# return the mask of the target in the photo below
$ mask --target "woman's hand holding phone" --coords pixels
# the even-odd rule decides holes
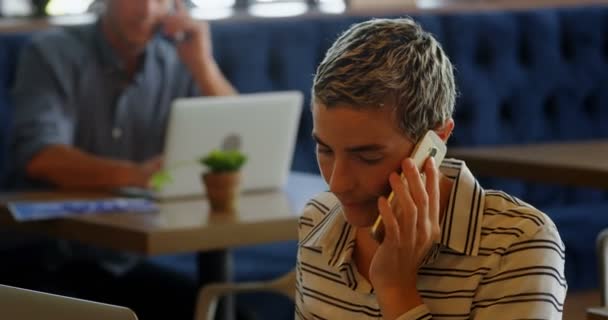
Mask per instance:
[[[440,233],[439,218],[439,175],[432,156],[426,160],[422,170],[427,179],[423,179],[411,158],[405,159],[402,164],[403,179],[395,172],[390,175],[389,180],[394,193],[394,200],[391,207],[386,197],[380,197],[378,201],[378,208],[384,223],[385,235],[372,260],[369,271],[370,277],[384,315],[386,319],[395,319],[402,314],[423,303],[416,289],[417,271],[433,244],[439,240]]]

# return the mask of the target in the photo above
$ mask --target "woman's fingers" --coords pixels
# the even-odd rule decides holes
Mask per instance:
[[[430,225],[431,239],[435,242],[439,241],[440,233],[440,202],[439,179],[439,174],[434,160],[431,156],[425,163],[424,170],[426,178],[426,192],[428,195],[428,205]]]
[[[409,186],[407,179],[403,179],[395,173],[392,173],[389,180],[394,193],[394,198],[391,204],[393,210],[396,214],[397,221],[399,224],[399,229],[402,235],[400,240],[412,243],[416,238],[416,229],[418,214],[418,210],[410,193]]]
[[[423,180],[421,176],[421,173],[416,166],[411,158],[406,158],[402,163],[402,169],[407,180],[410,190],[411,195],[417,207],[419,212],[427,211],[428,206],[428,197]]]
[[[387,199],[383,196],[378,198],[378,204],[379,214],[382,216],[385,232],[383,243],[389,243],[393,245],[397,246],[401,243],[399,226],[397,220],[393,211],[389,204]]]

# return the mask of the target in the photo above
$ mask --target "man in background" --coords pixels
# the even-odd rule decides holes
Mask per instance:
[[[224,77],[213,56],[208,24],[192,20],[181,0],[105,0],[105,10],[95,24],[70,27],[37,34],[21,53],[12,95],[14,114],[11,147],[19,187],[40,185],[78,190],[111,190],[125,186],[148,187],[151,177],[162,165],[161,153],[171,104],[176,97],[232,95],[237,92]],[[196,282],[171,269],[138,257],[44,239],[29,239],[25,241],[0,241],[1,282],[131,306],[142,319],[191,319]]]
[[[208,25],[191,20],[181,0],[106,0],[106,10],[97,24],[47,32],[37,36],[21,55],[13,95],[15,114],[12,145],[17,170],[23,178],[44,182],[63,188],[112,189],[125,186],[147,186],[151,175],[160,168],[164,134],[171,103],[175,98],[201,95],[230,95],[236,92],[222,74],[213,58]]]

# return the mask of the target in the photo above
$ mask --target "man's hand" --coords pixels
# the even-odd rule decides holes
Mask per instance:
[[[188,68],[201,91],[204,95],[214,96],[235,95],[237,92],[224,76],[217,64],[213,56],[210,28],[207,22],[198,22],[191,18],[182,0],[174,0],[176,10],[175,14],[169,15],[163,20],[163,28],[166,35],[175,40],[178,53],[182,61]]]
[[[439,240],[440,233],[439,220],[439,181],[438,172],[433,163],[434,159],[430,158],[425,162],[424,171],[426,178],[426,186],[422,180],[419,172],[409,157],[401,165],[406,179],[401,179],[397,173],[392,173],[389,178],[390,184],[395,194],[392,208],[385,197],[380,198],[378,202],[379,211],[382,216],[385,226],[385,237],[383,242],[378,248],[372,260],[370,267],[370,280],[374,287],[381,307],[386,319],[393,319],[423,303],[416,288],[417,272],[433,243]]]
[[[117,188],[133,186],[148,188],[151,176],[162,168],[163,160],[160,155],[140,164],[129,161],[106,158],[90,154],[68,145],[49,145],[36,154],[27,165],[26,170],[29,177],[34,179],[48,182],[60,188],[69,189],[113,190]]]
[[[161,170],[163,165],[163,157],[157,156],[146,161],[140,164],[129,164],[122,168],[118,173],[119,177],[117,178],[121,181],[117,184],[125,186],[132,186],[144,188],[148,188],[151,187],[150,184],[151,177],[157,172]]]
[[[187,9],[182,0],[174,0],[175,6],[175,12],[167,16],[163,22],[163,32],[170,38],[174,40],[180,57],[185,65],[192,71],[208,68],[210,64],[216,63],[213,58],[212,49],[211,37],[208,23],[195,21],[189,14]]]

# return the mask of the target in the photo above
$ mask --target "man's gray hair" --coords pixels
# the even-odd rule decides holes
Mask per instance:
[[[427,131],[436,128],[452,117],[456,96],[453,67],[437,40],[410,18],[398,19],[375,19],[353,25],[336,40],[317,69],[313,85],[313,101],[331,108],[342,103],[357,108],[380,108],[386,105],[393,108],[400,129],[409,138],[416,141]]]

